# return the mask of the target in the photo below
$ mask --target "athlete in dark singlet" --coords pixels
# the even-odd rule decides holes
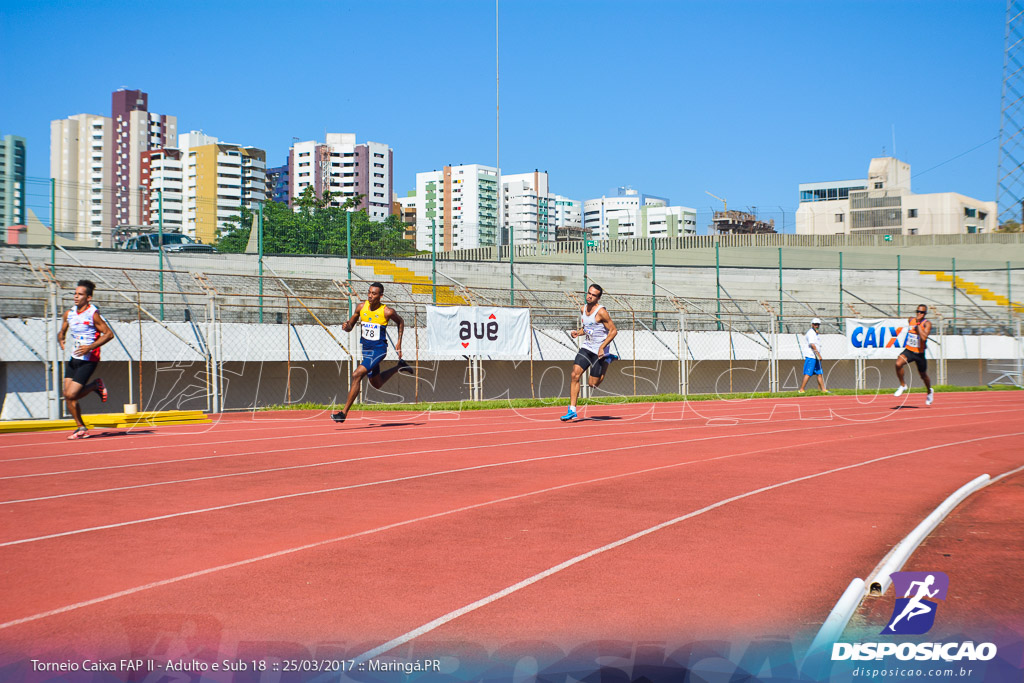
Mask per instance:
[[[352,381],[346,403],[343,410],[332,414],[332,419],[339,423],[344,422],[351,406],[359,395],[362,379],[366,376],[373,387],[380,388],[397,372],[404,369],[411,373],[410,367],[402,358],[402,339],[404,331],[404,321],[393,308],[383,305],[381,301],[384,289],[381,283],[375,282],[370,285],[366,301],[358,307],[352,317],[341,326],[347,332],[352,330],[357,321],[361,324],[360,335],[362,359],[351,376]],[[387,353],[387,343],[386,328],[389,321],[394,321],[397,326],[397,339],[395,345],[395,350],[399,358],[398,363],[386,371],[380,371],[380,365]]]
[[[915,363],[927,390],[926,405],[932,405],[934,398],[934,394],[929,376],[927,372],[926,347],[932,328],[932,323],[925,318],[928,308],[925,304],[921,304],[917,306],[915,318],[908,319],[909,329],[903,351],[897,359],[895,367],[900,386],[893,395],[899,397],[907,390],[904,373],[904,367],[911,362]]]

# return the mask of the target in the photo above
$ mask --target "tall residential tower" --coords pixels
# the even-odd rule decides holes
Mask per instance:
[[[6,228],[13,225],[24,225],[26,221],[26,195],[25,184],[26,150],[24,138],[12,135],[0,136],[0,244],[5,240]]]

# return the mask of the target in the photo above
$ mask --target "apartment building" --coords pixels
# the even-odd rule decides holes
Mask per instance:
[[[954,192],[915,194],[911,188],[911,165],[891,156],[871,159],[867,178],[862,180],[803,183],[799,185],[800,204],[796,214],[796,234],[872,234],[895,235],[961,234],[994,232],[998,226],[997,206],[995,202],[979,200]]]
[[[267,199],[266,168],[266,152],[259,148],[219,142],[217,138],[195,131],[178,136],[183,179],[183,231],[203,243],[214,243],[218,237],[218,231],[227,227],[229,222],[240,214],[242,207],[254,209]]]
[[[149,150],[141,154],[140,181],[144,195],[142,218],[142,225],[160,226],[162,213],[162,227],[165,232],[190,232],[185,223],[184,207],[185,196],[183,156],[181,150],[174,148]]]
[[[416,174],[416,239],[417,249],[444,251],[482,247],[498,246],[500,238],[498,208],[498,171],[495,167],[473,164],[472,165],[446,166],[442,169]]]
[[[51,121],[50,152],[50,175],[54,180],[54,212],[57,230],[77,240],[97,240],[101,246],[112,247],[111,232],[114,194],[111,167],[113,137],[110,117],[91,114],[77,114],[64,119]]]
[[[393,192],[393,150],[385,143],[369,142],[357,144],[355,134],[332,134],[326,134],[326,142],[311,141],[297,142],[290,148],[288,161],[290,205],[310,186],[320,198],[325,189],[337,195],[332,202],[332,206],[340,206],[348,199],[357,195],[362,197],[358,208],[366,211],[371,220],[383,222],[392,211],[391,199]]]
[[[535,171],[531,173],[502,175],[501,180],[503,195],[502,207],[503,221],[502,242],[507,243],[511,234],[515,244],[556,241],[557,227],[581,227],[581,203],[550,192],[548,172]]]
[[[603,240],[636,237],[672,237],[696,234],[696,210],[690,207],[669,206],[670,201],[666,198],[645,194],[629,187],[619,187],[615,196],[604,196],[583,201],[583,224],[586,231],[593,239]]]
[[[26,159],[26,146],[24,137],[10,135],[0,137],[0,242],[4,241],[7,226],[25,225],[27,216],[25,179]]]
[[[110,173],[113,184],[113,194],[111,210],[111,224],[114,228],[143,225],[143,193],[138,190],[141,186],[141,156],[143,152],[172,145],[177,135],[177,120],[175,116],[162,115],[148,111],[148,94],[139,90],[120,89],[112,93],[111,122],[111,156],[109,160]]]
[[[145,225],[145,192],[142,186],[142,153],[167,147],[177,136],[177,117],[148,112],[148,94],[138,90],[119,89],[111,95],[111,115],[79,114],[51,122],[50,159],[50,175],[55,181],[55,209],[57,230],[80,240],[96,239],[104,247],[112,246],[114,232],[136,230]]]

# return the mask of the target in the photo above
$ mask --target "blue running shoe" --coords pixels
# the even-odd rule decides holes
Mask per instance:
[[[615,354],[607,354],[601,359],[605,362],[610,364],[611,362],[619,360],[619,356]]]
[[[332,414],[331,417],[332,420],[337,423],[341,423],[345,422],[347,415],[346,413],[339,411]]]
[[[576,411],[571,407],[569,407],[566,414],[560,417],[560,421],[567,422],[577,418],[578,416]]]

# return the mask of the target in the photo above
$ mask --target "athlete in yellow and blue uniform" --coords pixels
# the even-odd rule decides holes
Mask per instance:
[[[392,308],[382,304],[383,285],[377,281],[370,285],[366,301],[361,304],[351,318],[341,326],[347,332],[352,330],[357,322],[360,324],[360,342],[363,358],[352,374],[352,381],[344,410],[332,414],[332,419],[336,422],[344,422],[351,406],[359,395],[362,380],[365,376],[373,387],[380,388],[397,372],[404,369],[409,372],[409,366],[402,358],[402,339],[404,331],[404,322],[400,315]],[[398,329],[395,350],[399,358],[398,363],[386,371],[381,371],[380,365],[386,356],[388,347],[386,331],[389,321],[393,321]]]

